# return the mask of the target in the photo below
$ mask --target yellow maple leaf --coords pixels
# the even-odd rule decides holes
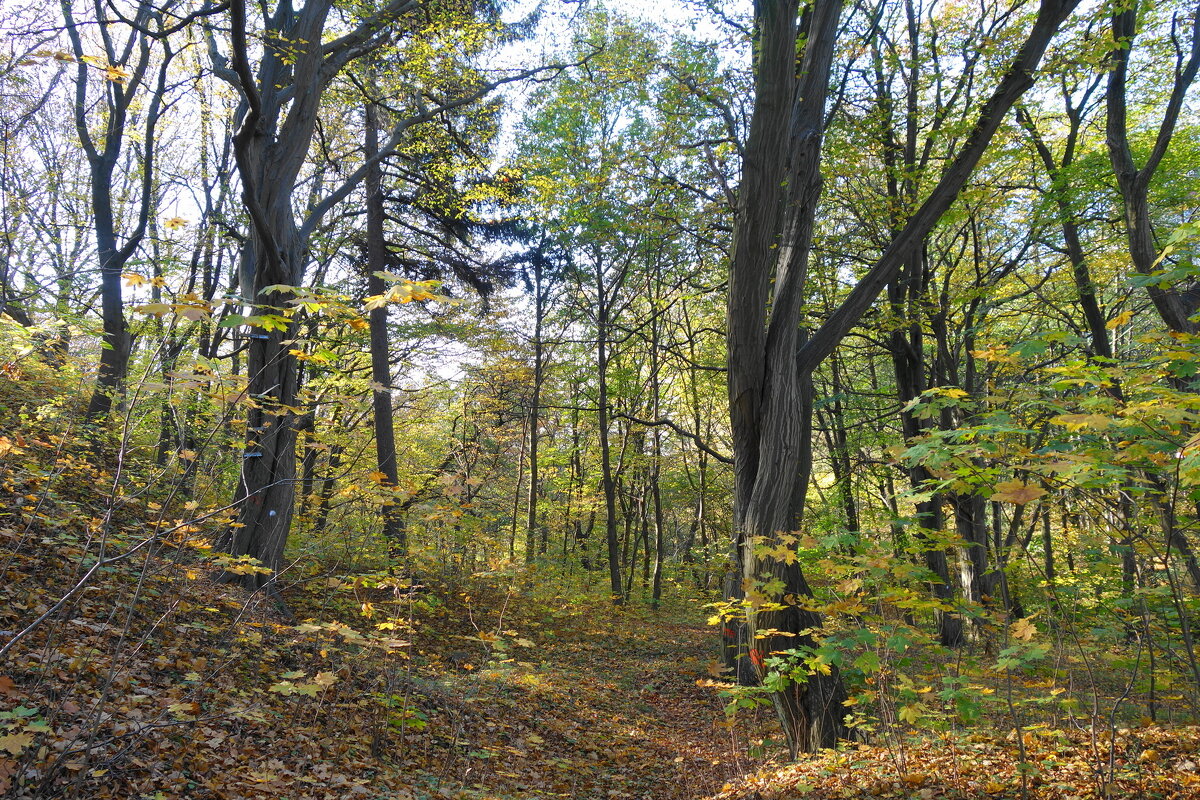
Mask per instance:
[[[995,487],[995,491],[989,499],[995,502],[1008,502],[1016,504],[1025,504],[1046,494],[1046,490],[1040,487],[1017,480],[998,483]]]
[[[1014,622],[1010,626],[1010,631],[1013,637],[1026,642],[1031,641],[1038,631],[1035,625],[1031,622],[1029,618],[1021,618]]]
[[[109,81],[123,85],[128,82],[130,75],[128,71],[116,66],[110,65],[105,68],[105,78]]]
[[[1106,323],[1106,328],[1112,330],[1126,324],[1131,320],[1133,316],[1132,312],[1127,310]]]
[[[1066,414],[1053,417],[1050,422],[1064,426],[1070,432],[1076,432],[1084,429],[1103,430],[1111,426],[1113,420],[1109,417],[1101,414]]]
[[[151,315],[157,317],[161,317],[172,311],[171,306],[163,303],[150,303],[132,307],[130,310],[136,313]]]
[[[181,306],[177,308],[177,313],[182,317],[191,321],[197,321],[208,318],[210,312],[205,308],[193,305]]]
[[[0,750],[6,751],[14,756],[22,753],[33,742],[34,737],[31,733],[25,732],[6,734],[8,735],[0,736]]]

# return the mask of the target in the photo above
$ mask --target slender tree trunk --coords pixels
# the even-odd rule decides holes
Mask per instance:
[[[341,456],[344,449],[339,445],[334,445],[329,448],[326,464],[325,476],[321,481],[321,485],[315,518],[312,530],[313,535],[320,535],[325,531],[332,506],[332,497],[338,471],[341,466]]]
[[[960,615],[950,610],[955,605],[954,588],[945,549],[935,544],[943,521],[941,496],[935,495],[917,503],[916,516],[923,560],[931,575],[930,590],[941,607],[936,613],[939,638],[944,646],[957,646],[964,642],[965,629]],[[893,364],[897,397],[902,407],[900,415],[902,431],[905,441],[910,441],[926,432],[925,423],[907,406],[926,390],[923,336],[919,323],[911,321],[903,327],[897,323],[889,338],[889,350]],[[892,312],[901,320],[909,316],[921,293],[924,256],[918,255],[909,260],[887,291]],[[915,490],[921,490],[932,476],[922,464],[914,464],[907,470],[910,486]]]
[[[64,1],[60,5],[77,67],[73,115],[74,125],[89,165],[90,202],[101,283],[100,293],[102,326],[101,350],[96,385],[87,409],[87,419],[94,421],[109,415],[115,398],[123,392],[130,355],[131,342],[123,310],[122,273],[144,238],[153,202],[156,130],[165,100],[167,71],[174,55],[162,37],[163,51],[154,88],[145,85],[152,59],[151,36],[144,31],[152,20],[152,5],[140,1],[132,11],[139,26],[130,28],[130,39],[125,42],[114,41],[113,32],[119,29],[97,3],[98,18],[94,27],[108,53],[120,53],[116,66],[127,68],[128,80],[105,85],[100,99],[87,97],[91,68],[71,3]],[[127,128],[135,101],[145,103],[141,141],[140,197],[124,243],[119,243],[118,216],[114,207],[114,175],[130,133]],[[97,105],[102,109],[99,120],[88,117]]]
[[[1082,245],[1078,215],[1072,207],[1066,179],[1062,172],[1074,164],[1076,144],[1082,123],[1081,108],[1072,104],[1069,93],[1065,98],[1068,123],[1063,154],[1060,160],[1056,160],[1028,111],[1023,108],[1018,109],[1018,120],[1028,133],[1049,180],[1048,192],[1053,202],[1071,270],[1081,311],[1090,336],[1093,354],[1110,360],[1113,355],[1104,313],[1099,303],[1097,287],[1091,276],[1090,266]],[[1085,94],[1085,100],[1091,93],[1090,87]]]
[[[517,537],[517,531],[520,520],[520,515],[522,500],[527,500],[527,495],[523,497],[522,492],[525,470],[525,462],[530,421],[530,417],[526,415],[522,421],[522,432],[519,451],[517,469],[517,481],[514,493],[511,520],[509,528],[508,547],[509,559],[515,562],[515,544]],[[529,564],[532,559],[532,551],[533,541],[527,530],[525,562]]]
[[[1044,571],[1047,583],[1052,590],[1054,589],[1057,575],[1055,562],[1052,531],[1052,520],[1049,504],[1043,507],[1042,522],[1042,538]]]
[[[378,472],[385,477],[379,482],[385,491],[394,492],[398,486],[398,472],[393,415],[392,381],[388,324],[388,305],[380,304],[368,312],[372,382],[373,423]],[[365,108],[365,155],[369,165],[364,179],[367,207],[367,291],[369,296],[381,296],[388,287],[380,273],[386,270],[387,263],[384,224],[384,196],[381,165],[377,158],[379,152],[380,110],[374,103],[368,103]],[[404,568],[407,560],[407,538],[397,504],[393,498],[387,498],[381,507],[382,535],[391,562]]]
[[[604,498],[606,518],[605,527],[610,583],[614,604],[623,605],[626,597],[621,571],[621,555],[618,537],[616,499],[616,488],[611,457],[609,432],[610,414],[608,387],[609,333],[609,322],[610,306],[600,261],[597,257],[594,269],[595,285],[597,293],[597,369],[598,391],[597,399],[598,427],[601,461],[601,481]]]
[[[652,607],[657,609],[661,601],[664,552],[664,522],[660,488],[662,451],[660,428],[656,426],[652,429],[650,484],[655,539],[652,578]],[[659,357],[660,339],[658,310],[654,309],[651,324],[651,360],[650,367],[651,419],[659,420],[661,412],[661,392],[659,370]],[[661,301],[661,265],[656,266],[655,294]]]
[[[544,379],[544,355],[543,328],[546,298],[543,289],[543,270],[540,259],[535,261],[533,270],[535,311],[533,346],[534,350],[534,361],[533,384],[528,417],[529,457],[529,484],[526,508],[526,563],[534,558],[535,542],[539,535],[538,515],[538,504],[540,488],[539,465],[539,435],[541,392]],[[540,552],[545,553],[546,531],[541,531],[541,543]]]
[[[642,567],[641,588],[644,596],[645,591],[649,589],[651,572],[652,550],[650,541],[651,515],[651,493],[650,476],[648,472],[639,496],[639,526],[642,554]]]

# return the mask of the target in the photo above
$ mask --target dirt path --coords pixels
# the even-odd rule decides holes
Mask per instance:
[[[720,701],[711,690],[698,687],[695,680],[706,675],[706,665],[713,657],[714,632],[708,627],[666,622],[653,631],[587,632],[582,640],[565,646],[557,659],[562,681],[587,689],[571,715],[589,727],[594,751],[600,756],[591,786],[581,787],[587,796],[597,797],[595,790],[605,790],[609,795],[639,798],[700,798],[717,790],[736,771],[729,764],[730,744]]]
[[[735,756],[720,700],[711,689],[697,687],[714,655],[713,631],[700,623],[673,621],[663,615],[622,613],[600,623],[580,616],[535,625],[539,664],[515,659],[503,669],[483,668],[460,677],[464,705],[471,709],[459,718],[464,739],[453,751],[467,754],[446,767],[445,775],[461,788],[459,796],[485,798],[631,798],[637,800],[697,800],[712,794],[749,767]]]

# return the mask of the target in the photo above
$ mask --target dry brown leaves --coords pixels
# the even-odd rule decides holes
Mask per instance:
[[[795,798],[894,798],[976,800],[1028,797],[1032,800],[1087,800],[1109,798],[1180,800],[1200,798],[1200,726],[1162,727],[1151,725],[1107,731],[1036,729],[1022,733],[1028,762],[1020,764],[1015,730],[1006,736],[974,735],[913,738],[894,748],[854,745],[802,759],[798,763],[767,768],[725,786],[712,800],[781,800]],[[1025,790],[1022,794],[1022,772],[1025,777]]]
[[[567,597],[522,598],[508,579],[433,586],[427,594],[408,596],[314,573],[284,591],[294,619],[280,615],[270,602],[212,582],[186,551],[166,549],[109,568],[0,663],[0,797],[186,798],[190,800],[505,797],[666,799],[704,797],[741,772],[718,699],[696,685],[711,651],[711,633],[699,622],[679,622],[676,615],[613,610],[602,600]],[[49,491],[34,469],[12,470],[0,465],[0,611],[0,630],[18,631],[62,596],[96,555],[101,506],[89,504],[83,486],[103,486],[103,478],[78,477],[73,498]],[[107,552],[137,542],[158,510],[148,502],[129,504],[105,536]]]

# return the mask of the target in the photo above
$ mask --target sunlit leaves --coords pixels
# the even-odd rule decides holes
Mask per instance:
[[[996,484],[995,489],[990,498],[994,502],[1005,502],[1017,504],[1026,504],[1043,496],[1048,492],[1039,486],[1017,480],[1007,481]]]
[[[320,692],[328,689],[338,682],[338,675],[327,671],[319,672],[310,680],[298,681],[306,676],[305,671],[292,671],[282,674],[282,679],[269,687],[268,691],[285,696],[300,695],[316,698]]]
[[[261,564],[258,560],[248,556],[236,556],[225,553],[214,553],[211,558],[213,565],[223,571],[231,574],[242,575],[262,574],[269,575],[273,572],[270,568]]]
[[[1114,330],[1128,323],[1133,317],[1132,311],[1126,310],[1106,323],[1106,328],[1110,330]]]
[[[1102,431],[1110,427],[1113,423],[1113,419],[1107,415],[1097,414],[1062,414],[1052,418],[1051,422],[1064,426],[1068,432],[1075,432],[1086,430]]]

